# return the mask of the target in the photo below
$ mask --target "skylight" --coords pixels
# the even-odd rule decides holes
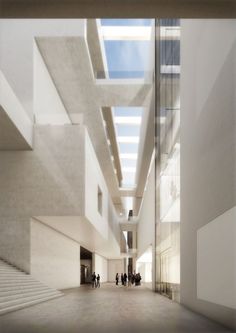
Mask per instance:
[[[154,43],[152,39],[153,29],[153,20],[149,19],[101,19],[101,28],[100,32],[103,40],[107,64],[108,72],[107,79],[146,79],[153,69],[153,64],[151,58]],[[127,187],[131,188],[135,187],[137,163],[140,138],[140,130],[142,122],[143,112],[143,107],[112,107],[114,125],[116,134],[116,140],[118,144],[122,176],[122,187]]]
[[[150,70],[149,64],[152,30],[152,25],[151,27],[152,20],[134,19],[117,19],[119,20],[101,19],[101,36],[103,39],[108,69],[108,75],[110,79],[125,78],[145,78]]]
[[[135,180],[137,164],[138,152],[140,137],[140,129],[142,117],[143,109],[140,107],[113,107],[113,115],[118,146],[120,155],[121,167],[123,177],[122,186],[125,187],[135,187]]]

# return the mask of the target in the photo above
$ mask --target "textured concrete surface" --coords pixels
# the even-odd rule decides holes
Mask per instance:
[[[189,311],[178,304],[170,301],[162,296],[158,295],[143,287],[138,287],[126,288],[121,286],[117,287],[113,284],[102,284],[101,289],[92,289],[89,287],[84,287],[67,291],[64,297],[47,302],[22,310],[9,314],[0,317],[0,331],[6,333],[51,333],[55,332],[60,333],[77,333],[108,332],[113,333],[120,332],[124,333],[129,332],[144,333],[148,332],[169,333],[184,333],[188,332],[205,333],[226,333],[230,331],[200,316]]]
[[[18,267],[28,272],[30,269],[30,230],[29,223],[32,216],[84,216],[84,180],[83,176],[85,167],[84,160],[84,129],[80,126],[67,126],[39,126],[35,128],[34,145],[34,151],[1,151],[0,154],[0,204],[0,249],[2,257]]]
[[[100,165],[105,178],[114,203],[121,210],[121,202],[117,178],[114,172],[113,165],[110,156],[110,150],[108,145],[101,112],[101,107],[130,106],[149,107],[152,90],[152,82],[140,79],[128,80],[96,80],[96,73],[93,72],[87,41],[84,37],[49,38],[37,37],[36,40],[37,45],[53,81],[56,87],[70,119],[72,123],[78,123],[78,119],[83,115],[83,121],[86,126]]]
[[[4,109],[0,106],[0,122],[1,126],[0,135],[0,150],[29,150],[32,148],[31,147],[14,123],[7,114]]]

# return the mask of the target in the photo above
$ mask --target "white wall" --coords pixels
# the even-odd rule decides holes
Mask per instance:
[[[94,269],[95,273],[100,275],[100,282],[107,282],[108,278],[108,260],[101,256],[96,253],[94,255]]]
[[[108,260],[108,281],[111,282],[115,282],[115,279],[116,273],[119,273],[119,275],[122,273],[124,273],[124,259],[112,259]]]
[[[155,178],[154,161],[153,159],[150,171],[147,181],[146,188],[144,192],[143,200],[141,205],[140,212],[138,218],[137,238],[138,252],[137,257],[139,258],[147,249],[150,245],[154,244],[155,230]]]
[[[37,124],[52,124],[56,125],[61,124],[70,124],[71,122],[55,86],[43,60],[36,43],[34,42],[33,46],[34,52],[33,51],[34,61],[33,73],[34,75],[34,96],[33,100],[35,120]]]
[[[197,239],[197,297],[203,300],[236,309],[236,227],[236,207],[229,210],[198,230]]]
[[[150,262],[138,262],[136,265],[137,269],[135,270],[140,273],[142,279],[141,282],[149,283],[152,282],[152,263]]]
[[[33,219],[31,221],[31,274],[38,280],[53,288],[59,289],[63,289],[77,287],[80,285],[80,245],[69,238],[45,225]]]
[[[5,77],[0,68],[0,105],[4,110],[13,123],[19,131],[29,146],[32,147],[33,143],[33,124],[18,99]]]
[[[33,119],[33,45],[34,37],[39,36],[82,36],[85,32],[85,20],[79,19],[71,19],[69,20],[63,19],[0,19],[0,67],[13,90],[31,119]]]
[[[225,305],[230,303],[225,301],[227,290],[220,305],[216,295],[208,295],[219,286],[219,278],[222,277],[222,283],[226,282],[230,284],[221,288],[232,288],[232,284],[228,279],[232,280],[232,272],[229,264],[219,259],[217,273],[213,278],[212,273],[216,272],[215,261],[211,261],[213,254],[204,250],[213,251],[216,257],[220,252],[220,258],[229,252],[232,254],[226,256],[229,261],[234,251],[234,243],[228,240],[232,229],[229,224],[225,224],[226,229],[222,231],[222,238],[226,237],[225,241],[221,240],[216,251],[216,239],[222,225],[216,219],[235,206],[235,194],[236,171],[235,164],[236,148],[235,143],[236,123],[236,20],[181,20],[181,137],[180,141],[181,149],[181,286],[181,302],[190,308],[235,329],[235,323],[236,313],[234,308]],[[208,292],[203,285],[203,276],[205,286],[211,286]],[[224,294],[224,290],[218,290],[217,293]],[[225,247],[227,239],[229,248]],[[206,258],[201,257],[205,254]],[[213,272],[208,270],[212,268]]]

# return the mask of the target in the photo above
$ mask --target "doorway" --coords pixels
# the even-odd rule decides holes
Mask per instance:
[[[92,252],[82,247],[80,247],[80,285],[92,283],[91,282],[92,270]]]

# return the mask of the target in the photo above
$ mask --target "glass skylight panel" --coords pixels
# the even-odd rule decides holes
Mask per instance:
[[[133,153],[121,153],[120,155],[121,161],[122,159],[133,160],[137,160],[137,154]]]
[[[111,26],[102,26],[101,29],[101,34],[104,40],[130,40],[149,41],[151,37],[151,27],[149,26]]]
[[[149,58],[149,41],[137,41],[115,40],[105,40],[104,42],[107,61],[109,73],[109,77],[114,79],[119,78],[144,78],[147,67],[146,65]]]
[[[143,109],[142,107],[113,107],[112,109],[117,141],[119,148],[121,167],[123,178],[123,186],[134,186],[137,163],[138,150],[140,138],[140,128],[142,119]]]
[[[133,187],[135,184],[135,173],[123,173],[123,185],[129,187]]]
[[[101,19],[101,28],[100,32],[103,40],[107,63],[108,73],[108,78],[113,79],[146,79],[151,72],[150,57],[153,24],[153,20],[149,19]],[[143,111],[143,107],[112,107],[113,118],[120,157],[121,167],[123,177],[122,186],[135,186],[135,179],[140,138],[140,131]]]
[[[133,126],[122,124],[124,125],[120,124],[116,124],[117,135],[120,136],[124,136],[122,135],[126,136],[128,132],[129,136],[139,136],[140,132],[140,126]]]
[[[123,170],[123,167],[136,167],[137,161],[136,159],[121,159],[121,166]]]
[[[120,143],[139,143],[139,137],[137,136],[117,136],[117,142]]]
[[[120,143],[119,145],[120,153],[130,153],[137,154],[138,150],[138,144],[130,144]]]
[[[100,32],[103,39],[108,69],[108,76],[112,79],[145,78],[150,70],[150,50],[152,31],[152,19],[101,19],[101,28]]]
[[[136,125],[140,125],[141,123],[141,117],[116,117],[114,118],[115,124],[123,124]]]
[[[151,19],[101,19],[101,22],[102,26],[150,26],[152,21]]]
[[[142,107],[115,107],[113,108],[114,116],[117,117],[141,117],[143,112],[143,111]]]

